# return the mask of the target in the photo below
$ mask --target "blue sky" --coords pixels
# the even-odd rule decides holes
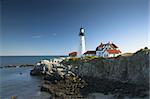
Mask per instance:
[[[78,34],[81,26],[85,28],[86,36],[86,46],[87,50],[94,50],[101,42],[106,43],[109,41],[111,41],[116,44],[120,48],[122,52],[134,52],[139,49],[148,46],[148,0],[1,0],[1,15],[2,22],[1,25],[2,30],[1,33],[1,38],[0,55],[65,55],[72,51],[79,51],[79,39]]]

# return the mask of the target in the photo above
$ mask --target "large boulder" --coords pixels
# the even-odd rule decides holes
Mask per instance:
[[[31,70],[30,74],[33,75],[39,75],[44,74],[48,74],[52,73],[52,68],[53,66],[51,62],[47,60],[41,60],[41,61],[37,63],[33,70]]]

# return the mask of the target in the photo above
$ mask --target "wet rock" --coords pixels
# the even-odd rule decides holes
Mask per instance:
[[[44,75],[40,70],[36,70],[34,69],[30,71],[30,75],[34,76],[35,75]]]
[[[5,67],[0,67],[1,69]]]
[[[77,76],[76,75],[64,76],[64,78],[62,78],[56,73],[57,74],[46,75],[45,79],[44,77],[45,82],[43,84],[41,88],[42,91],[46,91],[50,93],[51,94],[53,94],[52,98],[56,98],[61,99],[59,98],[65,99],[69,99],[67,98],[72,99],[72,98],[76,99],[80,97],[82,97],[82,95],[80,93],[80,89],[84,87],[86,85],[85,81],[80,78]]]
[[[133,98],[134,97],[145,97],[149,95],[150,94],[146,93],[148,90],[147,88],[142,86],[130,83],[125,83],[118,81],[107,79],[103,79],[88,77],[86,77],[84,78],[87,84],[88,85],[84,87],[84,88],[80,90],[82,94],[82,95],[86,96],[91,93],[103,93],[105,95],[110,94],[114,94],[115,97],[122,96],[128,96]]]
[[[49,92],[49,89],[43,86],[41,87],[41,91],[44,91]]]
[[[11,99],[17,99],[17,96],[12,96]]]
[[[57,83],[55,82],[62,80],[60,79],[64,79],[59,75],[60,74],[54,73],[50,75],[45,75],[44,80],[50,81],[52,83]]]

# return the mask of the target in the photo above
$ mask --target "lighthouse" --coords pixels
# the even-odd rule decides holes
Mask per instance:
[[[80,30],[79,34],[80,40],[80,46],[79,53],[79,57],[82,57],[86,50],[85,45],[85,33],[84,28],[81,27]]]

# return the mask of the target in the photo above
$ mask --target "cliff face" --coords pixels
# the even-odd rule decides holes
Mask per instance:
[[[131,83],[139,84],[140,85],[144,85],[148,86],[149,84],[149,64],[150,66],[149,60],[150,54],[150,50],[146,49],[148,50],[141,50],[137,52],[130,56],[122,56],[112,59],[93,59],[89,61],[77,61],[74,63],[72,63],[70,64],[74,66],[72,67],[78,66],[78,69],[76,71],[79,75],[83,76],[96,77],[102,79],[100,78],[105,78],[115,80],[124,82],[125,81]]]

